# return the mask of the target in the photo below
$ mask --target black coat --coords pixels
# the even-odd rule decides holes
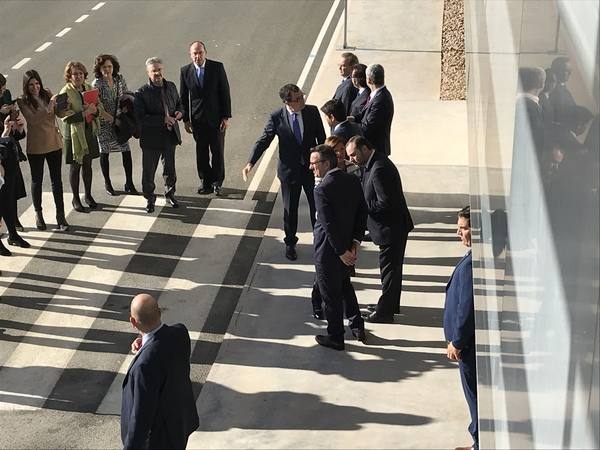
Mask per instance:
[[[359,115],[362,110],[365,106],[369,98],[371,92],[370,88],[366,87],[362,92],[358,94],[352,103],[351,106],[349,115],[355,117]]]
[[[373,242],[377,245],[391,245],[401,240],[405,240],[408,234],[414,227],[412,219],[404,196],[399,172],[393,162],[385,154],[375,151],[370,161],[366,166],[362,181],[363,190],[369,214],[367,224]]]
[[[190,377],[190,358],[191,348],[189,334],[184,325],[178,324],[171,326],[164,325],[142,347],[130,366],[123,383],[121,418],[121,438],[125,449],[161,449],[166,448],[185,449],[189,435],[199,427],[199,420],[195,404]]]
[[[350,115],[351,105],[358,93],[358,89],[354,86],[350,76],[341,82],[336,89],[333,99],[339,100],[344,104],[345,110],[346,115]]]
[[[359,241],[363,240],[367,217],[367,209],[359,179],[355,176],[338,169],[328,172],[314,191],[315,203],[317,214],[317,220],[313,231],[315,259],[320,262],[327,261],[339,262],[337,257],[352,247],[354,239]]]
[[[376,151],[381,152],[387,155],[391,155],[391,126],[394,113],[394,106],[392,96],[384,85],[375,95],[363,110],[356,118],[356,122],[360,121],[364,136],[373,146]]]
[[[357,124],[352,122],[346,121],[341,123],[336,127],[332,130],[332,135],[339,136],[345,143],[351,138],[356,135],[362,136],[363,134],[361,127]]]
[[[204,68],[203,87],[199,86],[195,67],[193,63],[183,66],[180,71],[180,90],[184,121],[190,121],[190,108],[192,121],[215,128],[219,128],[222,118],[231,118],[231,106],[230,89],[223,63],[206,59]]]
[[[181,144],[181,135],[177,121],[171,130],[168,130],[164,122],[165,116],[165,109],[163,103],[163,98],[161,91],[163,92],[169,115],[174,116],[177,111],[182,112],[182,107],[176,86],[173,82],[164,80],[162,87],[156,86],[149,82],[141,87],[135,94],[134,109],[137,123],[140,129],[140,147],[145,148],[160,149],[168,145],[177,145]]]
[[[323,143],[326,137],[321,118],[317,107],[313,105],[306,105],[301,111],[304,128],[302,145],[297,142],[289,121],[286,106],[272,112],[262,134],[252,148],[249,163],[255,164],[277,135],[279,142],[279,158],[277,172],[279,179],[283,182],[301,182],[313,176],[309,169],[310,148]]]

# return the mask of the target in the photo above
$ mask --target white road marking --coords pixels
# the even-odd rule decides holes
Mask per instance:
[[[104,6],[105,4],[105,2],[99,2],[99,3],[95,5],[92,9],[94,11],[98,10]]]
[[[13,70],[16,70],[20,68],[32,59],[29,57],[25,57],[27,58],[24,58],[12,67]]]
[[[39,52],[38,53],[43,51],[51,45],[52,45],[52,42],[45,42],[45,43],[38,47],[35,51],[35,52]]]
[[[79,17],[79,18],[75,20],[75,23],[80,23],[87,19],[90,16],[87,14],[85,14]]]
[[[57,32],[56,37],[62,37],[68,33],[71,29],[70,27],[66,27],[58,33]]]

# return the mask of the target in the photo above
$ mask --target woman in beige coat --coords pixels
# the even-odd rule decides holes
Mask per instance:
[[[55,98],[50,91],[44,88],[40,75],[34,70],[28,70],[23,77],[23,94],[17,101],[20,109],[27,122],[27,139],[26,150],[31,171],[31,183],[32,199],[36,215],[36,227],[40,230],[46,230],[46,224],[42,212],[42,191],[44,168],[44,162],[48,165],[53,196],[56,209],[56,218],[58,229],[64,231],[68,230],[64,209],[63,188],[61,175],[62,157],[62,138],[57,127],[55,112]]]

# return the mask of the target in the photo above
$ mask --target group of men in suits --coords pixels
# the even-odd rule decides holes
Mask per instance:
[[[172,207],[176,208],[180,205],[175,197],[176,184],[175,149],[182,142],[178,122],[183,119],[185,131],[192,134],[196,143],[196,163],[198,175],[202,183],[198,189],[198,193],[220,195],[225,174],[224,161],[224,138],[231,114],[231,104],[229,84],[223,64],[206,58],[207,51],[203,41],[193,41],[189,47],[189,54],[192,62],[181,68],[180,79],[180,95],[177,91],[175,84],[163,78],[163,61],[158,57],[149,58],[146,62],[146,69],[149,81],[135,93],[135,110],[137,121],[140,127],[140,144],[143,153],[142,184],[144,197],[147,201],[146,212],[153,213],[156,199],[154,179],[159,159],[162,159],[165,188],[165,198]]]

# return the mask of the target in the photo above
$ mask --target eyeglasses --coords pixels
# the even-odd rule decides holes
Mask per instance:
[[[311,167],[312,166],[316,165],[320,163],[326,162],[326,160],[317,160],[319,161],[311,162],[310,163]]]

